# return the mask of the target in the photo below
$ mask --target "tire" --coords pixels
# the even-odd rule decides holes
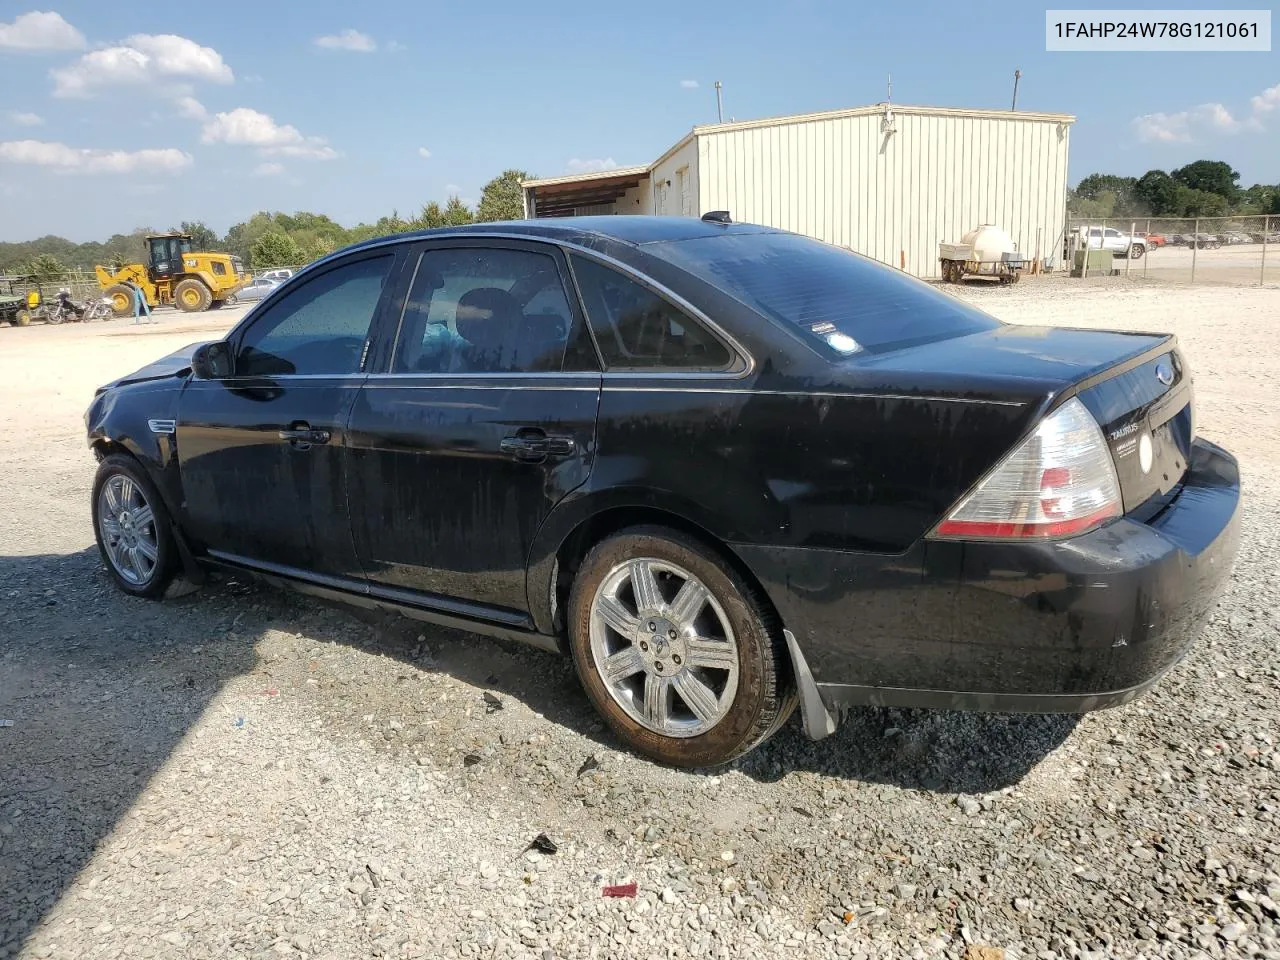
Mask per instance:
[[[113,581],[123,592],[136,597],[155,599],[163,594],[176,571],[178,558],[170,520],[160,494],[138,461],[127,455],[118,453],[107,456],[100,464],[94,482],[91,502],[95,535],[101,556]],[[153,559],[147,556],[146,545],[156,554]],[[149,518],[141,519],[144,507],[150,511]]]
[[[64,311],[58,307],[45,311],[44,318],[47,323],[53,325],[60,325],[66,318]]]
[[[212,295],[208,287],[198,279],[188,278],[179,282],[174,289],[173,296],[174,305],[184,312],[193,313],[208,310],[212,301]]]
[[[26,309],[20,309],[11,322],[14,326],[25,327],[30,325],[32,318],[31,313]]]
[[[104,296],[110,299],[112,312],[114,316],[118,318],[132,315],[135,300],[133,290],[121,284],[108,287],[104,292]]]
[[[1129,259],[1134,260],[1140,260],[1145,254],[1146,250],[1144,246],[1140,244],[1132,244],[1129,251]]]
[[[752,586],[698,541],[677,531],[657,526],[629,528],[600,542],[587,554],[576,576],[568,603],[569,643],[577,673],[595,708],[627,747],[661,763],[688,768],[719,766],[753,749],[781,727],[797,703],[780,623]],[[673,604],[690,578],[708,594],[690,618]],[[647,570],[648,602],[636,603],[633,580]],[[613,658],[621,668],[615,681],[605,681],[598,663]],[[687,689],[700,703],[697,712],[683,694]],[[626,634],[604,621],[606,608],[613,623],[624,627]],[[661,698],[648,699],[650,691],[661,691]],[[698,653],[688,640],[700,638]],[[698,658],[716,666],[695,666]]]

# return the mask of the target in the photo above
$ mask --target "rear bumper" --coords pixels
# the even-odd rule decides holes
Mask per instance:
[[[744,559],[755,567],[804,656],[823,701],[829,708],[874,705],[1017,712],[1084,712],[1125,702],[1143,693],[1187,653],[1230,573],[1239,539],[1240,485],[1236,459],[1216,445],[1198,439],[1181,492],[1159,515],[1144,524],[1124,518],[1083,536],[1052,543],[927,542],[902,557],[878,558],[834,551],[784,550],[743,549]]]

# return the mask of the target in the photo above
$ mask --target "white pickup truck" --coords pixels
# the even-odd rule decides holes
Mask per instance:
[[[1110,250],[1118,256],[1126,256],[1131,259],[1139,259],[1147,253],[1147,241],[1142,237],[1132,236],[1114,228],[1093,226],[1087,228],[1082,226],[1077,230],[1082,244],[1087,231],[1089,248]]]

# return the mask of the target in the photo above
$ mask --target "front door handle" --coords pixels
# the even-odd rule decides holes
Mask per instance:
[[[515,435],[504,438],[500,443],[500,450],[515,459],[526,462],[540,462],[550,457],[564,457],[572,455],[576,447],[573,437],[564,435],[549,435],[537,428],[519,430]]]
[[[279,431],[279,438],[290,443],[295,449],[305,450],[316,444],[327,444],[331,438],[330,430],[314,429],[304,422],[296,422],[289,427]]]

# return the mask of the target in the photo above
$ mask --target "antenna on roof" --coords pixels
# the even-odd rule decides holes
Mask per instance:
[[[714,211],[710,211],[702,215],[701,220],[705,222],[724,224],[729,224],[733,222],[729,211],[725,210],[718,210]]]
[[[723,124],[722,84],[720,80],[715,80],[714,85],[716,92],[718,116],[718,122]]]
[[[1013,93],[1011,111],[1016,111],[1016,107],[1018,87],[1018,83],[1022,75],[1020,69],[1015,69]]]
[[[891,103],[892,99],[892,78],[890,72],[887,76],[887,92],[886,103]]]

